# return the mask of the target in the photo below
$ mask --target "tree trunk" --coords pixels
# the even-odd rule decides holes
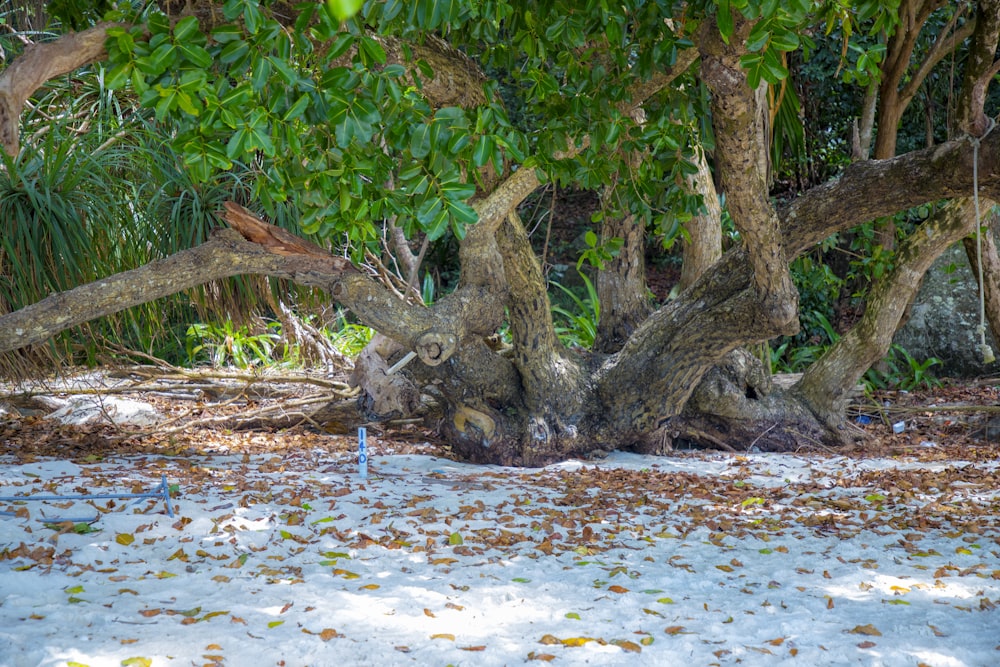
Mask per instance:
[[[691,241],[684,240],[682,269],[678,287],[680,291],[686,290],[713,264],[722,256],[722,237],[721,208],[713,178],[703,151],[698,149],[695,154],[698,171],[687,179],[687,186],[690,193],[700,195],[703,201],[704,211],[694,216],[685,226]]]
[[[593,349],[597,352],[612,353],[620,349],[636,329],[653,311],[647,294],[645,264],[645,226],[632,215],[606,217],[602,229],[602,237],[606,240],[612,238],[621,238],[623,243],[617,255],[607,262],[596,278],[596,287],[600,308],[599,320]]]
[[[1000,341],[1000,257],[998,253],[995,236],[999,220],[995,213],[982,223],[984,228],[979,239],[973,234],[963,238],[963,244],[974,277],[983,293],[984,314],[994,341]],[[987,210],[994,202],[987,200],[980,202],[981,208]],[[980,256],[982,265],[982,281],[980,281]]]
[[[224,230],[204,245],[138,269],[60,294],[0,319],[0,352],[38,342],[67,326],[209,280],[244,273],[273,275],[320,288],[383,335],[362,362],[366,414],[373,418],[414,409],[418,390],[434,394],[442,408],[438,430],[464,459],[493,463],[532,465],[588,454],[597,447],[661,450],[680,438],[741,449],[789,449],[804,441],[837,442],[840,423],[834,410],[845,394],[821,395],[830,382],[847,382],[859,369],[871,349],[845,346],[824,363],[841,379],[826,380],[819,369],[790,393],[773,389],[759,365],[737,348],[797,330],[797,298],[787,269],[790,259],[839,230],[930,201],[968,194],[971,185],[972,151],[968,141],[957,141],[892,159],[856,162],[837,179],[815,188],[777,210],[767,198],[765,114],[757,91],[750,89],[739,61],[751,24],[739,19],[730,45],[723,42],[709,20],[700,36],[703,78],[711,88],[720,181],[743,244],[727,252],[674,300],[643,320],[613,354],[568,352],[556,338],[541,268],[514,209],[540,185],[535,169],[523,168],[489,182],[473,202],[479,221],[468,227],[459,249],[461,276],[457,289],[429,307],[407,302],[342,259],[263,222],[238,205],[228,205],[225,219],[238,233]],[[961,226],[941,218],[924,227],[900,252],[896,285],[902,290],[914,285],[933,251]],[[1000,131],[982,140],[979,185],[985,197],[1000,198]],[[887,314],[857,331],[883,337],[896,302],[886,295]],[[513,348],[499,351],[487,342],[507,318]],[[442,83],[441,97],[461,105],[463,92]],[[410,351],[417,359],[391,374],[388,369]],[[588,144],[584,137],[564,154],[545,157],[571,158]],[[636,105],[650,92],[645,81],[632,98]],[[625,263],[620,272],[635,278],[637,265]],[[660,72],[655,85],[666,85],[671,76]]]
[[[974,222],[971,199],[952,201],[927,220],[902,243],[897,253],[895,265],[886,277],[875,285],[868,294],[866,310],[860,321],[837,341],[820,359],[808,368],[794,389],[820,418],[834,429],[841,422],[851,391],[870,366],[885,356],[902,317],[920,285],[921,278],[937,257],[953,243],[967,235]]]

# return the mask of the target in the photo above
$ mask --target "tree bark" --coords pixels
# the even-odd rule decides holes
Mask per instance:
[[[746,74],[739,61],[745,50],[744,45],[754,23],[738,18],[729,45],[723,42],[713,22],[704,29],[699,44],[702,54],[701,76],[712,91],[712,115],[716,138],[716,158],[722,189],[726,194],[727,206],[753,270],[753,281],[760,313],[773,322],[775,334],[795,334],[798,330],[798,293],[792,281],[782,238],[780,221],[768,198],[766,167],[760,157],[768,154],[766,126],[767,110],[761,107],[767,99],[748,86]]]
[[[619,351],[634,331],[653,312],[647,294],[645,263],[645,226],[632,215],[606,217],[602,227],[602,237],[605,241],[612,238],[621,238],[623,242],[618,254],[607,262],[596,278],[596,289],[600,306],[599,320],[593,349],[597,352],[610,353]]]
[[[979,241],[974,234],[965,237],[962,242],[974,277],[983,293],[984,313],[994,341],[1000,341],[1000,260],[995,237],[998,220],[997,215],[993,214],[983,221],[984,225]],[[980,281],[980,256],[983,264],[982,275],[984,280]],[[980,206],[994,205],[992,201],[983,201]]]
[[[31,94],[51,78],[70,72],[82,66],[106,57],[104,45],[107,30],[115,24],[103,23],[84,31],[68,34],[53,42],[31,45],[0,74],[0,144],[8,155],[15,156],[19,150],[19,120],[24,104]]]
[[[682,269],[678,287],[680,291],[686,290],[713,264],[722,256],[722,238],[721,207],[713,178],[703,151],[698,149],[695,156],[698,171],[687,179],[688,192],[702,196],[704,210],[693,217],[685,226],[691,241],[684,240]]]
[[[967,235],[974,224],[971,199],[961,199],[952,201],[927,220],[902,242],[897,252],[895,265],[885,278],[874,285],[868,294],[865,313],[857,324],[840,338],[820,359],[809,367],[793,390],[801,396],[814,413],[835,429],[841,422],[850,393],[865,372],[887,353],[902,316],[918,290],[923,276],[937,257],[953,243]]]

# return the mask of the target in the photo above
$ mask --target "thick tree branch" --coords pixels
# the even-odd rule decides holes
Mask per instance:
[[[900,91],[900,104],[903,108],[907,107],[917,93],[929,74],[938,63],[962,44],[975,30],[978,18],[974,18],[953,31],[954,27],[964,10],[964,5],[954,11],[953,15],[947,24],[941,28],[931,48],[920,63],[914,73],[906,82]],[[980,8],[985,3],[980,2]]]
[[[885,160],[872,160],[853,163],[837,178],[811,189],[779,210],[783,226],[788,256],[792,258],[838,231],[931,201],[972,195],[973,152],[971,143],[963,138]],[[1000,132],[993,132],[981,144],[979,150],[979,184],[981,195],[995,200],[1000,199]]]
[[[6,69],[0,75],[0,144],[8,155],[15,156],[19,150],[19,120],[24,104],[29,97],[48,80],[103,58],[107,55],[104,46],[107,30],[117,24],[103,23],[82,32],[68,34],[55,41],[31,45]]]
[[[205,244],[150,263],[141,267],[57,294],[0,318],[0,353],[41,342],[63,330],[81,323],[212,281],[240,274],[262,274],[286,277],[302,284],[326,287],[344,271],[345,267],[332,257],[328,259],[311,258],[293,263],[289,257],[270,253],[261,247],[247,241],[234,231],[224,230],[218,232]]]
[[[1000,63],[994,63],[1000,32],[1000,0],[981,0],[978,5],[975,23],[976,27],[966,63],[956,117],[957,129],[976,137],[981,137],[987,130],[990,122],[984,111],[987,89]]]
[[[767,196],[767,166],[760,157],[768,155],[766,125],[767,111],[764,98],[748,85],[746,72],[740,64],[740,58],[745,52],[744,43],[754,23],[739,19],[729,45],[723,43],[714,23],[701,31],[702,60],[701,75],[712,91],[712,116],[716,139],[716,163],[728,209],[751,263],[761,311],[774,322],[777,332],[789,334],[797,332],[797,291],[792,282],[782,240],[779,219]]]
[[[923,276],[937,257],[946,249],[975,228],[972,198],[953,200],[921,225],[900,244],[893,270],[875,285],[866,299],[867,307],[861,320],[832,346],[822,358],[808,368],[795,388],[816,415],[833,425],[842,419],[850,393],[864,373],[877,361],[885,356],[903,313],[919,288]]]

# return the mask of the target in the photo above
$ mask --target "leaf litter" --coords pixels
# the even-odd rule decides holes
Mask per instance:
[[[351,438],[337,435],[205,433],[214,446],[156,446],[156,434],[146,434],[143,447],[110,446],[99,427],[91,427],[62,454],[57,443],[77,436],[54,431],[41,437],[49,444],[0,454],[0,495],[67,495],[145,491],[167,475],[176,516],[170,518],[156,499],[0,504],[0,666],[471,664],[505,665],[536,661],[564,664],[772,664],[787,657],[808,665],[991,665],[1000,661],[1000,462],[997,447],[926,446],[899,437],[878,450],[842,455],[679,453],[666,458],[617,453],[599,462],[570,462],[530,470],[464,465],[433,454],[441,450],[370,437],[369,478],[359,478]],[[52,524],[46,518],[80,512],[97,516],[92,523]],[[266,448],[265,441],[287,441],[281,451]]]

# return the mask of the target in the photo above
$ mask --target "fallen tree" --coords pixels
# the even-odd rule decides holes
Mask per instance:
[[[335,32],[317,48],[337,49],[315,67],[330,96],[355,90],[347,109],[315,160],[349,163],[362,138],[383,137],[372,158],[398,150],[416,166],[389,169],[392,193],[414,198],[410,211],[423,235],[437,238],[447,226],[458,231],[461,277],[455,290],[428,307],[400,296],[344,258],[270,224],[241,204],[229,203],[222,217],[230,227],[199,247],[60,294],[0,318],[0,352],[41,342],[60,330],[102,315],[226,276],[253,274],[276,276],[321,289],[380,334],[355,377],[365,393],[369,418],[405,415],[417,408],[422,392],[434,395],[442,409],[438,430],[461,457],[474,461],[528,466],[618,447],[664,452],[679,440],[737,449],[788,450],[811,444],[836,446],[851,438],[844,421],[845,398],[868,367],[884,355],[911,291],[939,252],[976,228],[968,198],[975,183],[984,199],[1000,199],[1000,131],[972,140],[966,137],[888,159],[857,161],[837,177],[778,207],[768,200],[766,100],[758,91],[768,83],[745,64],[755,62],[747,46],[764,21],[786,30],[779,15],[749,18],[735,11],[732,16],[646,17],[628,25],[635,46],[649,40],[672,45],[674,57],[643,72],[623,61],[596,24],[584,22],[580,43],[565,53],[608,70],[608,80],[585,84],[617,90],[618,102],[605,109],[610,124],[557,127],[532,155],[521,151],[514,136],[473,132],[465,114],[502,113],[494,96],[466,94],[482,88],[484,77],[470,57],[437,39],[411,45],[394,38]],[[637,169],[636,154],[663,144],[673,122],[666,108],[662,133],[644,143],[644,109],[687,77],[697,77],[710,89],[717,181],[740,240],[675,298],[641,319],[642,297],[601,319],[601,351],[566,350],[556,335],[541,267],[516,209],[547,178],[594,170],[608,148]],[[867,317],[789,390],[773,388],[768,374],[744,347],[798,331],[797,293],[789,272],[789,261],[837,231],[926,203],[963,198],[923,224],[900,249],[897,263],[868,304]],[[410,91],[426,122],[401,140],[365,119],[364,76],[378,68],[388,76],[418,84]],[[328,184],[340,197],[337,214],[351,220],[373,216],[369,190],[379,179],[357,175]],[[604,294],[641,283],[643,243],[631,242],[603,270],[617,280]],[[155,76],[126,54],[121,41],[139,45],[141,32],[109,24],[100,28],[116,46],[111,76]],[[991,59],[968,73],[962,94],[980,102],[969,107],[969,127],[979,127],[984,116],[981,90],[996,69]],[[203,101],[177,102],[177,113],[204,117],[229,91],[198,90]],[[277,149],[248,123],[234,122],[245,151],[276,155]],[[182,21],[154,25],[161,46],[192,37],[197,24]],[[207,54],[237,42],[236,31],[219,29],[193,43]],[[971,34],[975,48],[996,51],[996,22],[979,20]],[[475,155],[435,156],[433,147],[462,139]],[[317,35],[328,18],[319,11],[295,22],[296,29]],[[314,189],[316,179],[291,163],[285,178]],[[405,209],[383,214],[389,227],[404,228]],[[389,33],[394,21],[373,8],[370,20]],[[492,339],[506,323],[510,345],[498,350]],[[285,119],[307,107],[287,94]],[[390,375],[387,369],[411,352],[419,359]],[[526,12],[504,26],[513,33],[520,22],[540,20]],[[73,50],[73,43],[60,40],[37,48]],[[979,2],[980,15],[996,10],[996,2]],[[317,201],[312,191],[300,193],[304,207]],[[196,152],[213,140],[202,136]],[[556,34],[543,44],[556,49]]]

